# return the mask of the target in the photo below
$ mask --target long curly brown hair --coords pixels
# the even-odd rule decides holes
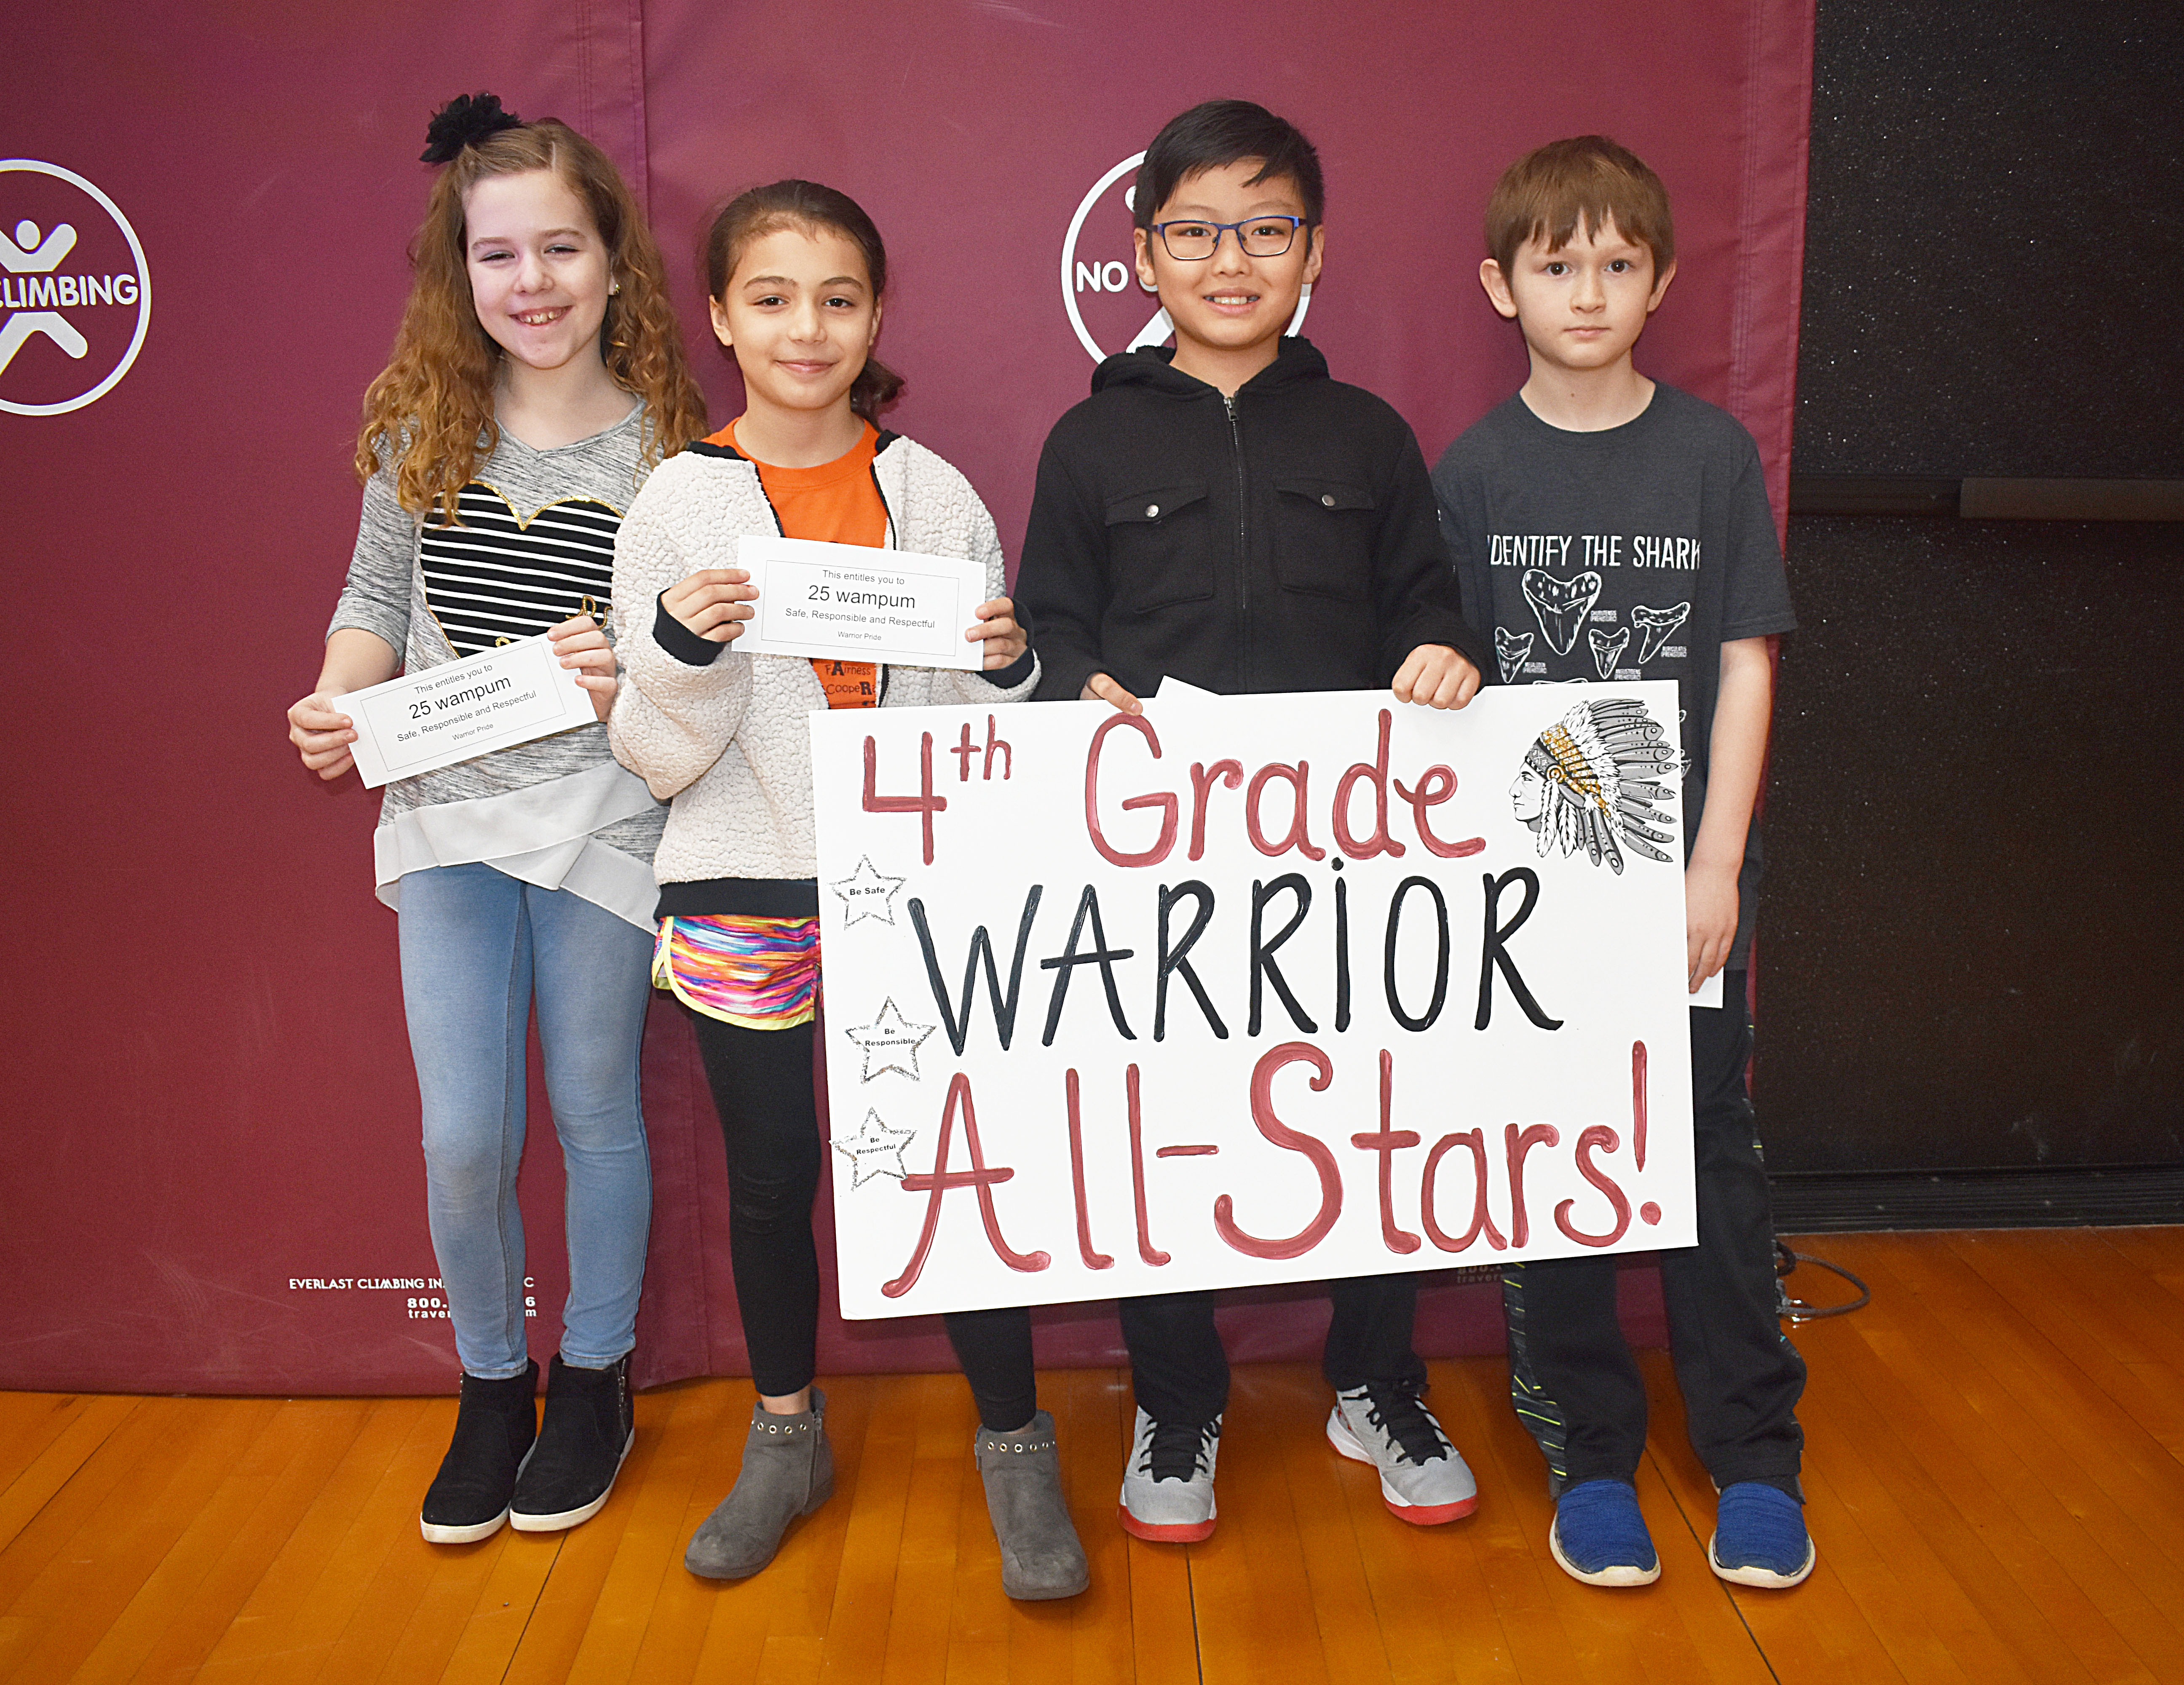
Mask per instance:
[[[642,401],[646,412],[644,459],[655,462],[708,431],[704,398],[689,370],[659,249],[624,181],[605,153],[559,120],[519,123],[464,147],[434,182],[424,220],[410,250],[414,281],[388,364],[367,390],[354,464],[360,481],[390,462],[401,506],[443,525],[455,523],[458,492],[499,442],[493,400],[501,351],[477,320],[465,263],[465,194],[482,178],[550,169],[588,208],[607,250],[609,271],[620,287],[609,299],[601,331],[601,353],[612,379]]]

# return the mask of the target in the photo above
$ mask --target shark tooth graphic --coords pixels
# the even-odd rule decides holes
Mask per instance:
[[[1612,637],[1596,628],[1588,631],[1588,643],[1600,677],[1603,681],[1610,679],[1618,659],[1629,642],[1630,635],[1628,627],[1618,628]]]
[[[1523,663],[1529,655],[1535,642],[1534,634],[1528,632],[1513,634],[1496,626],[1494,637],[1502,681],[1505,684],[1513,682]]]
[[[1593,571],[1582,572],[1567,581],[1558,581],[1540,569],[1527,569],[1520,581],[1523,595],[1532,608],[1548,644],[1559,655],[1569,654],[1602,588],[1601,576]]]
[[[1630,612],[1630,620],[1641,630],[1642,635],[1636,662],[1641,667],[1651,660],[1665,642],[1688,618],[1691,605],[1687,600],[1664,609],[1656,609],[1642,605],[1635,606]]]

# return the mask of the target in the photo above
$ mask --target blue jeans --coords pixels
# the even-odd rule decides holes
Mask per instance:
[[[549,1097],[564,1157],[569,1289],[560,1349],[566,1363],[603,1368],[631,1350],[648,1237],[651,1197],[649,1155],[639,1103],[638,1054],[649,993],[651,939],[643,929],[571,893],[533,887],[481,863],[415,870],[403,877],[398,917],[404,1006],[421,1097],[430,1226],[463,1370],[483,1380],[519,1376],[527,1365],[524,1239],[515,1184],[525,1139],[526,1029],[535,993]]]

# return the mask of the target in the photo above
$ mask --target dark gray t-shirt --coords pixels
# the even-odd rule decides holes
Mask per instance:
[[[1750,434],[1727,412],[1659,382],[1646,410],[1623,426],[1592,432],[1569,431],[1544,423],[1515,395],[1488,414],[1448,448],[1432,475],[1468,622],[1491,631],[1496,660],[1489,681],[1510,683],[1674,678],[1681,687],[1685,855],[1702,815],[1722,643],[1793,630],[1795,622],[1756,446]],[[1730,969],[1747,965],[1761,859],[1758,825],[1752,826],[1740,882],[1740,921]]]

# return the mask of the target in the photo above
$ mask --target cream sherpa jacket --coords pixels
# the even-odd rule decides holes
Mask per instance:
[[[672,805],[654,864],[662,885],[713,879],[811,879],[816,871],[808,716],[827,704],[809,659],[743,653],[731,643],[708,665],[692,665],[664,649],[654,635],[660,592],[696,570],[737,565],[738,540],[746,534],[773,536],[782,530],[751,463],[725,447],[696,444],[660,464],[631,505],[616,539],[612,601],[616,647],[624,670],[608,725],[615,755]],[[890,548],[977,560],[984,566],[988,599],[1004,594],[1003,557],[993,520],[967,481],[945,460],[908,439],[883,433],[872,471],[888,511]],[[1035,658],[1018,682],[1003,689],[978,672],[895,665],[882,670],[881,706],[1016,702],[1029,696],[1038,680]]]

